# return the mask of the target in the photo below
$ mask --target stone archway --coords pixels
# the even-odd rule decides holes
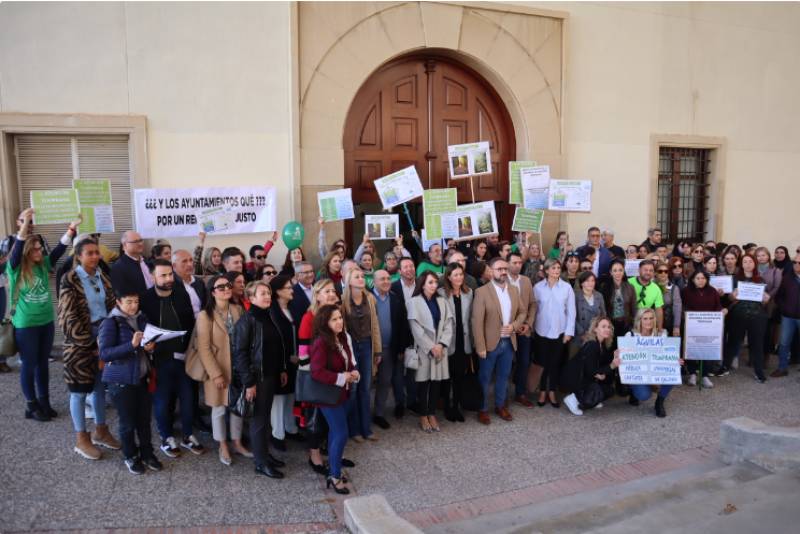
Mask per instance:
[[[316,229],[316,195],[319,191],[344,187],[344,152],[342,142],[347,113],[358,90],[371,74],[388,61],[411,52],[432,48],[456,58],[486,79],[501,97],[511,117],[516,139],[516,153],[512,159],[532,159],[550,165],[555,176],[563,172],[563,51],[565,14],[516,6],[459,5],[424,2],[378,3],[326,3],[302,2],[298,10],[299,45],[300,145],[302,220],[307,229]],[[306,250],[315,252],[315,231],[307,231]],[[330,230],[329,236],[342,233],[341,226]],[[559,224],[555,217],[550,223]]]

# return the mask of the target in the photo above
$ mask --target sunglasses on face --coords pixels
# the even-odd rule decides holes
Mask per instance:
[[[263,273],[264,275],[269,276],[273,276],[277,274],[277,272],[273,270],[265,270]]]
[[[255,259],[261,260],[266,259],[266,255],[257,255],[256,254]]]
[[[675,264],[673,267],[673,269],[682,269],[682,264]]]
[[[793,261],[792,263],[795,265],[800,265],[800,261]]]
[[[668,272],[668,270],[664,269],[660,269],[656,272],[659,274],[667,274]]]
[[[226,284],[215,285],[213,289],[216,290],[229,290],[233,288],[233,285],[230,283],[224,283]]]

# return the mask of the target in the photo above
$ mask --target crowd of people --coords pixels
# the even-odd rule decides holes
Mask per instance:
[[[800,329],[800,247],[792,261],[786,246],[771,251],[748,242],[745,246],[683,241],[667,247],[658,228],[651,229],[641,245],[617,246],[611,229],[589,228],[584,245],[573,247],[566,232],[560,232],[547,252],[525,232],[509,243],[494,235],[482,240],[435,243],[423,252],[416,232],[408,249],[400,236],[382,256],[367,235],[350,258],[344,239],[328,245],[324,221],[319,221],[319,266],[311,265],[301,247],[288,251],[282,262],[268,263],[269,254],[279,235],[249,249],[206,247],[204,233],[194,251],[176,250],[159,239],[146,259],[144,238],[134,231],[123,232],[118,255],[99,244],[97,234],[78,234],[79,219],[71,223],[54,249],[33,229],[32,209],[20,213],[17,232],[0,244],[8,280],[8,302],[21,363],[20,379],[27,418],[45,423],[58,416],[49,399],[49,361],[56,327],[63,333],[63,366],[77,454],[93,461],[102,457],[101,448],[119,450],[130,473],[163,469],[156,450],[169,458],[205,452],[198,431],[211,431],[220,462],[230,466],[235,455],[253,459],[256,473],[281,479],[287,440],[301,442],[308,451],[309,468],[326,477],[329,489],[348,494],[346,468],[356,464],[343,456],[348,439],[359,443],[379,441],[373,427],[390,429],[387,405],[392,392],[396,420],[413,412],[422,433],[443,432],[438,413],[451,423],[465,422],[464,411],[475,411],[480,424],[513,420],[512,410],[562,405],[577,417],[619,395],[635,406],[655,395],[654,415],[665,418],[670,386],[625,385],[619,378],[618,336],[681,336],[683,311],[721,311],[726,314],[723,357],[719,364],[700,367],[690,354],[684,363],[687,384],[708,388],[737,367],[745,336],[754,379],[765,383],[768,354],[780,356],[772,378],[786,377],[794,338]],[[737,299],[737,285],[742,282],[765,283],[763,303]],[[118,415],[117,439],[107,426],[105,394],[109,395]],[[733,290],[727,293],[710,285],[711,275],[732,275]],[[53,312],[48,278],[58,263],[58,306]],[[636,276],[626,276],[626,259],[639,261]],[[159,448],[152,446],[151,421],[155,417]],[[94,430],[88,432],[87,403],[93,408]],[[160,329],[162,338],[144,335],[149,324]],[[177,407],[181,436],[173,429]],[[71,245],[71,258],[58,262]],[[10,371],[3,359],[0,371]]]

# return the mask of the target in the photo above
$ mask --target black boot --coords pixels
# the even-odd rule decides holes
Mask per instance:
[[[52,408],[50,404],[49,397],[44,397],[37,399],[42,412],[49,416],[51,419],[57,417],[58,413]]]
[[[629,399],[628,401],[631,406],[638,406],[639,404],[639,400],[632,394],[630,394]]]
[[[27,401],[27,407],[25,413],[25,419],[33,419],[37,421],[44,422],[50,421],[50,417],[41,408],[37,401]]]
[[[664,408],[664,404],[665,398],[660,395],[656,397],[655,404],[655,413],[658,417],[662,418],[667,416],[666,412]]]

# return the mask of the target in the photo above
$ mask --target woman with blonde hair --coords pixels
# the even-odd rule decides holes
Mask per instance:
[[[200,243],[195,247],[193,255],[194,274],[198,276],[205,276],[222,274],[223,270],[222,265],[222,257],[220,249],[214,247],[204,248],[206,236],[206,232],[200,232],[199,237]]]
[[[612,321],[606,316],[595,316],[591,321],[589,327],[583,337],[583,343],[575,357],[570,360],[565,368],[562,383],[570,394],[564,398],[564,403],[572,414],[579,416],[583,414],[583,410],[595,408],[602,408],[602,401],[614,395],[614,370],[618,368],[620,364],[617,351],[613,351],[614,329]]]

